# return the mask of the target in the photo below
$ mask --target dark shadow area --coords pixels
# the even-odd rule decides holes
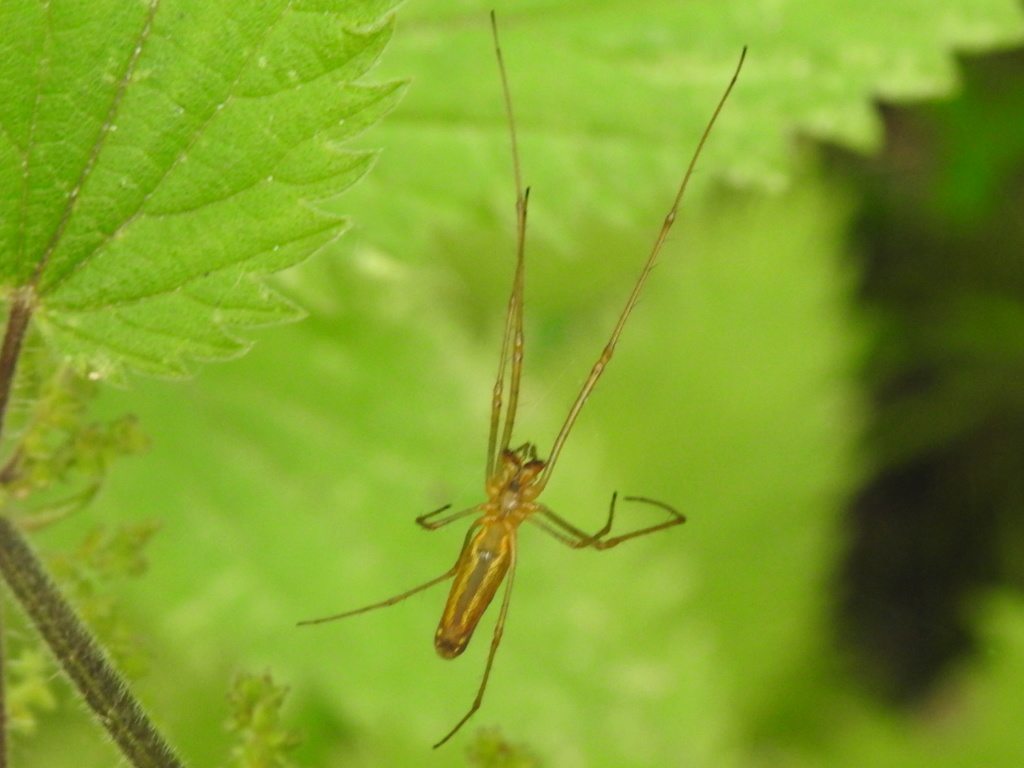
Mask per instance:
[[[900,109],[884,108],[887,146],[879,159],[866,160],[830,150],[825,160],[859,190],[863,200],[852,239],[861,277],[859,309],[875,323],[876,332],[862,372],[870,411],[864,443],[870,474],[848,504],[845,549],[838,573],[838,620],[841,642],[851,651],[856,675],[885,700],[904,706],[922,705],[950,671],[977,651],[976,610],[985,592],[999,586],[1022,587],[1024,564],[1024,53],[1014,52],[962,62],[963,89],[955,100]]]

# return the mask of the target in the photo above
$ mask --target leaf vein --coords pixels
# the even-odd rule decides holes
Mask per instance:
[[[124,72],[119,82],[106,117],[78,179],[69,193],[62,216],[29,282],[33,286],[37,285],[70,220],[81,191],[92,172],[108,136],[145,44],[151,31],[153,22],[160,0],[150,0],[146,18]]]
[[[235,92],[242,77],[251,61],[262,49],[264,43],[271,32],[282,20],[294,4],[290,1],[283,7],[278,18],[264,27],[259,42],[253,46],[247,58],[238,68],[234,78],[226,90],[225,98],[206,117],[182,146],[175,158],[167,166],[148,192],[143,195],[134,211],[127,215],[121,223],[104,237],[91,251],[76,262],[69,271],[50,286],[51,291],[71,277],[94,257],[106,245],[117,236],[127,227],[139,218],[148,202],[170,175],[175,170],[194,147],[219,111],[237,97]],[[236,190],[235,194],[244,190]]]

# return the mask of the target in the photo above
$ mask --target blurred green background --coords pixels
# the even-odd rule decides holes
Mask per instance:
[[[744,43],[752,46],[745,72],[701,163],[695,186],[613,362],[572,435],[545,500],[583,529],[599,528],[613,490],[668,501],[690,517],[686,526],[603,553],[571,551],[527,526],[506,631],[482,711],[446,748],[428,750],[468,708],[482,671],[492,616],[463,658],[441,662],[431,644],[445,588],[343,623],[298,629],[294,622],[376,601],[443,573],[455,559],[465,530],[420,531],[412,518],[451,500],[458,507],[481,502],[487,413],[511,268],[514,193],[485,5],[423,2],[400,8],[397,33],[377,76],[414,78],[406,101],[361,143],[385,150],[372,176],[338,203],[357,223],[343,242],[279,278],[283,290],[311,313],[303,323],[261,331],[252,353],[178,384],[138,379],[103,396],[101,411],[137,413],[154,449],[118,465],[91,511],[39,537],[41,547],[60,547],[96,524],[159,520],[146,577],[115,587],[151,658],[139,692],[194,766],[225,762],[228,678],[239,669],[266,670],[291,687],[287,716],[306,735],[295,761],[306,766],[464,765],[478,729],[493,728],[549,766],[1019,766],[1024,754],[1019,691],[1024,690],[1024,605],[1021,594],[1024,415],[1024,58],[1017,52],[953,60],[949,48],[1006,46],[1024,30],[1015,3],[942,3],[941,45],[921,42],[939,6],[908,3],[829,16],[826,6],[794,3],[757,11],[745,4],[578,7],[497,2],[532,199],[526,299],[527,361],[518,433],[545,452],[616,319],[694,145]],[[70,704],[42,722],[40,736],[17,744],[18,765],[109,764],[110,749]],[[678,115],[666,100],[696,67]],[[620,525],[645,524],[648,510],[623,507]],[[897,102],[878,111],[874,96]]]

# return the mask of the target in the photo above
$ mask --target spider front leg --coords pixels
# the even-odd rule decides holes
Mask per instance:
[[[477,505],[455,512],[436,520],[431,519],[449,510],[452,504],[447,504],[439,508],[416,518],[416,523],[426,530],[431,531],[436,530],[452,522],[467,516],[481,511],[479,505]]]
[[[670,519],[629,533],[607,539],[613,525],[617,496],[617,492],[612,495],[607,521],[604,526],[594,534],[588,534],[570,523],[542,504],[538,504],[536,514],[528,519],[567,546],[574,548],[594,547],[596,549],[609,549],[624,541],[686,523],[686,517],[667,504],[644,497],[631,496],[623,497],[625,501],[633,501],[650,504],[659,507],[670,514]]]
[[[360,608],[309,620],[299,621],[298,626],[305,626],[326,623],[390,606],[402,601],[411,596],[453,577],[458,569],[459,560],[454,566],[443,574],[420,585],[387,599]],[[479,510],[477,506],[471,507],[449,515],[434,522],[427,522],[432,518],[445,512],[451,506],[450,504],[416,518],[416,522],[422,527],[428,530],[435,530],[455,520],[459,519]],[[470,540],[479,526],[474,523],[466,534],[466,542]]]

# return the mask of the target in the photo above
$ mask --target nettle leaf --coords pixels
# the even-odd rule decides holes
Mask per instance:
[[[0,6],[0,79],[0,280],[9,288],[33,284],[40,299],[36,317],[45,335],[61,353],[98,372],[111,373],[124,365],[156,375],[184,375],[189,359],[220,359],[239,354],[248,345],[233,332],[238,327],[298,318],[300,309],[263,284],[261,277],[296,263],[341,235],[347,219],[322,205],[365,175],[375,154],[346,150],[343,145],[394,106],[404,88],[398,81],[373,86],[355,83],[375,64],[392,33],[388,2],[204,2],[200,0],[152,0],[148,3],[3,0]]]

